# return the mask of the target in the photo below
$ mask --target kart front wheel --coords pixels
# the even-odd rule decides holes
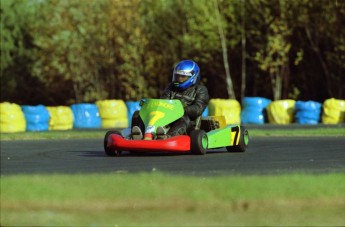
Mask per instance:
[[[105,136],[104,139],[104,149],[107,156],[120,156],[122,152],[123,151],[113,148],[107,146],[108,141],[108,137],[112,134],[122,135],[121,134],[121,133],[117,131],[108,131]]]
[[[208,144],[208,138],[206,132],[203,130],[194,130],[190,133],[191,147],[191,151],[193,154],[200,155],[205,155],[207,150]]]
[[[249,141],[249,135],[248,130],[247,130],[242,126],[238,127],[238,125],[235,129],[237,128],[237,130],[240,129],[239,136],[240,136],[239,141],[240,142],[236,145],[231,146],[227,146],[226,148],[228,152],[245,152],[246,149],[248,145]],[[234,130],[235,132],[237,131],[235,130]]]

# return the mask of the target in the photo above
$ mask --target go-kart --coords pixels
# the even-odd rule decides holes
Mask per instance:
[[[104,147],[105,153],[109,156],[120,156],[122,151],[137,152],[157,152],[190,153],[198,155],[205,155],[208,149],[216,149],[225,147],[228,152],[244,152],[248,146],[249,138],[248,132],[244,127],[237,124],[229,125],[225,125],[225,116],[220,116],[198,117],[188,129],[186,134],[172,137],[165,139],[161,139],[156,135],[156,131],[159,126],[168,128],[171,123],[181,118],[184,114],[184,109],[180,100],[152,99],[141,100],[139,114],[145,126],[143,139],[139,140],[134,140],[131,134],[131,129],[127,128],[121,131],[109,131],[105,134],[104,141]]]

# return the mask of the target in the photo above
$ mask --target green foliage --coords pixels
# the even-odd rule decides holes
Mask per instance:
[[[69,1],[44,1],[39,7],[40,14],[38,16],[37,21],[30,29],[35,40],[35,44],[37,48],[36,55],[37,60],[34,65],[32,73],[48,86],[53,87],[56,92],[60,92],[61,88],[65,86],[67,81],[70,85],[69,89],[73,90],[75,97],[69,97],[75,99],[76,102],[89,101],[105,98],[107,94],[103,87],[103,82],[98,70],[104,63],[100,61],[104,59],[102,55],[104,51],[104,44],[105,38],[99,35],[99,30],[95,28],[102,28],[102,22],[105,18],[102,14],[102,8],[93,2]],[[88,25],[95,23],[92,27]]]
[[[1,34],[0,32],[1,40],[1,74],[3,74],[3,70],[13,65],[16,57],[20,57],[25,55],[25,42],[24,37],[25,33],[23,30],[26,25],[27,14],[30,13],[26,10],[27,6],[27,1],[20,1],[14,2],[9,0],[5,0],[0,3],[1,11]],[[24,14],[20,13],[24,11]]]
[[[182,59],[193,59],[198,62],[201,68],[202,81],[207,84],[212,98],[228,98],[227,80],[223,62],[224,58],[213,0],[133,0],[129,1],[97,0],[84,1],[74,0],[1,0],[1,101],[9,101],[28,104],[69,104],[77,102],[92,102],[103,99],[138,100],[142,97],[157,97],[171,79],[172,66]],[[246,83],[246,96],[262,96],[273,99],[286,98],[297,90],[302,92],[295,98],[310,99],[321,101],[330,97],[345,98],[344,60],[345,44],[343,24],[345,13],[345,1],[304,0],[300,1],[268,0],[247,1],[229,0],[217,0],[222,18],[221,22],[226,40],[226,46],[234,92],[239,98],[241,83]],[[245,56],[247,81],[241,82],[241,59]],[[241,33],[245,30],[246,46],[244,51],[241,45]]]
[[[1,39],[0,43],[1,59],[1,100],[5,100],[14,99],[18,96],[20,96],[20,91],[23,91],[28,85],[32,60],[32,43],[31,38],[26,29],[29,24],[33,22],[33,16],[34,10],[29,1],[21,0],[16,1],[6,0],[2,0],[0,5],[1,17],[1,30],[0,35]]]

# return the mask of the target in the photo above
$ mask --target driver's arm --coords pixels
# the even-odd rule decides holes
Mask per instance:
[[[192,104],[186,107],[185,106],[185,111],[187,114],[191,119],[195,119],[200,116],[201,116],[204,110],[207,106],[209,101],[209,97],[207,88],[205,86],[201,85],[202,86],[198,86],[198,87],[195,98]]]

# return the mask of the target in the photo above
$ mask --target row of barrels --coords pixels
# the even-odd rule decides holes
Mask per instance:
[[[70,106],[49,106],[39,105],[35,106],[21,105],[13,103],[4,102],[0,104],[0,132],[13,132],[36,131],[59,130],[68,130],[74,128],[124,128],[129,126],[132,116],[135,111],[140,109],[139,101],[107,100],[102,100],[95,103],[84,103],[74,104]],[[323,104],[313,101],[278,100],[274,101],[261,97],[245,97],[242,101],[242,106],[237,100],[225,99],[211,99],[208,106],[204,111],[203,116],[225,116],[226,124],[263,124],[267,123],[276,124],[289,124],[293,123],[306,124],[340,124],[345,122],[345,100],[341,100],[332,98],[325,100]]]

